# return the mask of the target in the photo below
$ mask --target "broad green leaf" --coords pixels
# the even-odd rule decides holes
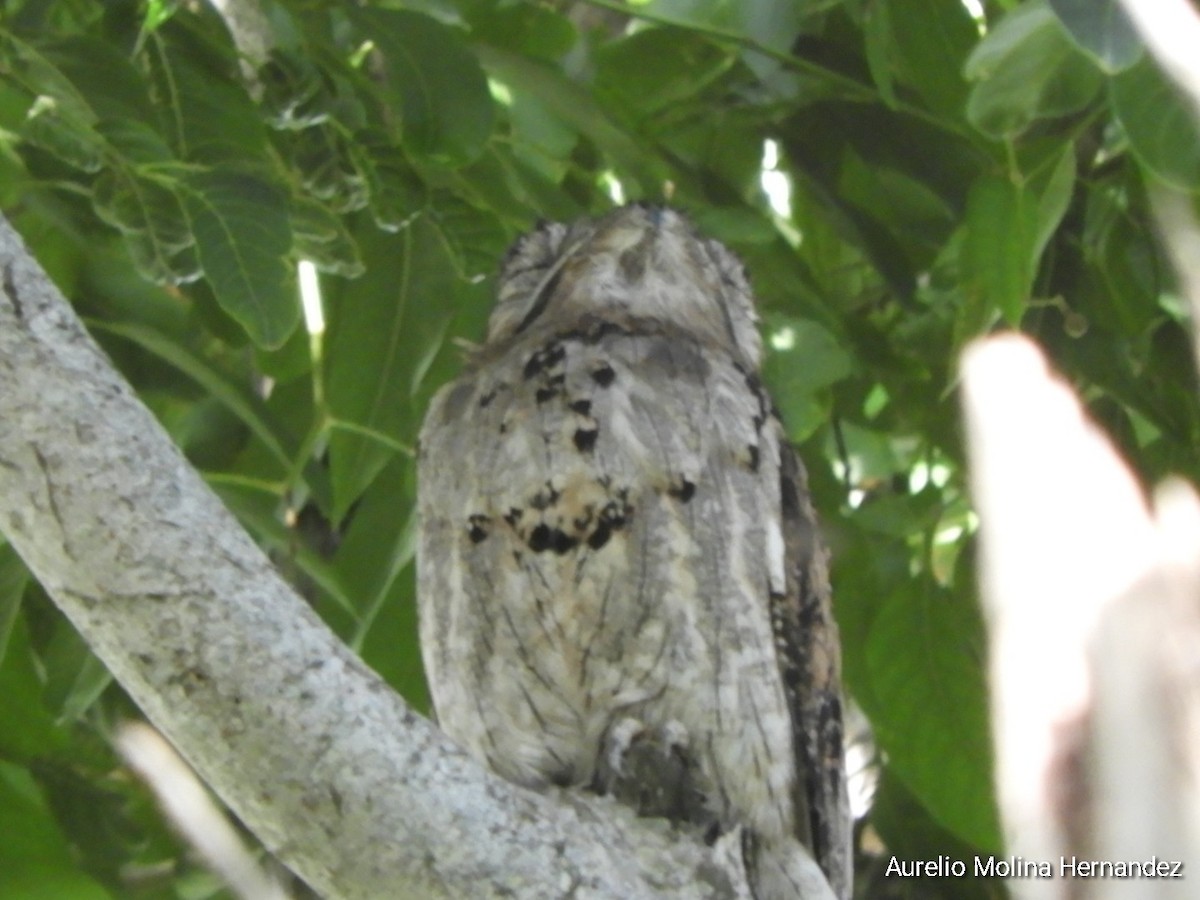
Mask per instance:
[[[339,213],[347,213],[361,208],[368,202],[363,175],[355,163],[356,154],[338,126],[327,123],[285,134],[279,140],[298,173],[304,189]]]
[[[261,103],[268,122],[277,129],[297,129],[309,127],[327,121],[334,109],[334,99],[330,94],[325,72],[312,60],[288,48],[275,47],[257,73],[263,92]]]
[[[172,179],[142,178],[135,169],[112,167],[100,174],[93,186],[93,206],[99,218],[120,231],[128,238],[131,254],[143,276],[157,283],[179,284],[194,280],[199,273],[194,253],[184,253],[194,246],[191,226],[179,197],[172,188]]]
[[[863,11],[864,48],[867,63],[873,82],[878,89],[884,104],[890,108],[895,108],[898,101],[896,90],[896,74],[893,70],[893,58],[896,53],[892,31],[890,5],[886,3],[873,3],[866,6]]]
[[[41,650],[40,655],[48,674],[42,701],[57,714],[57,722],[65,724],[77,722],[90,709],[113,680],[112,676],[69,623],[61,621],[52,638]]]
[[[383,63],[383,91],[392,112],[398,119],[404,145],[412,153],[438,163],[459,167],[479,154],[492,131],[494,108],[483,72],[458,31],[421,13],[389,9],[356,9],[352,17],[375,44]]]
[[[7,648],[0,665],[0,697],[4,698],[3,713],[0,717],[0,759],[28,761],[60,751],[67,745],[68,734],[56,725],[54,717],[43,701],[44,684],[40,664],[30,644],[29,631],[25,616],[17,615],[9,630]]]
[[[1094,99],[1103,85],[1103,74],[1071,41],[1057,18],[1042,0],[1031,0],[1006,15],[977,46],[966,62],[964,71],[967,78],[976,83],[971,91],[967,111],[969,122],[989,136],[1001,137],[1019,134],[1039,119],[1056,118],[1080,111]]]
[[[480,278],[493,275],[509,245],[511,236],[506,230],[500,220],[488,212],[465,202],[456,195],[444,192],[434,195],[431,219],[437,227],[440,237],[454,264],[454,270],[464,281],[476,281]]]
[[[36,782],[25,768],[0,760],[0,832],[6,836],[0,844],[0,895],[9,900],[111,900],[111,895],[78,869],[73,849],[61,831]]]
[[[278,187],[260,178],[230,171],[213,171],[190,174],[186,182],[188,190],[185,206],[190,219],[201,265],[222,308],[241,324],[255,343],[269,348],[281,345],[299,321],[300,306],[294,283],[295,272],[287,257],[292,241],[286,196]]]
[[[103,164],[106,148],[103,141],[94,131],[86,120],[73,116],[54,98],[44,95],[34,102],[21,129],[21,137],[55,156],[66,164],[87,172],[98,172]]]
[[[410,456],[398,455],[381,471],[372,489],[362,498],[334,556],[333,565],[339,579],[355,602],[361,623],[353,642],[358,646],[369,632],[396,580],[404,569],[413,563],[416,550],[416,524],[415,459]]]
[[[520,53],[525,56],[550,61],[561,59],[576,43],[578,35],[575,25],[566,15],[549,7],[523,3],[507,6],[486,0],[463,11],[470,24],[473,38]]]
[[[992,792],[991,747],[983,662],[983,631],[979,613],[968,598],[932,586],[909,583],[908,588],[897,586],[873,623],[867,646],[867,660],[878,706],[872,710],[876,737],[891,766],[943,824],[976,846],[996,853],[1002,849],[997,810]]]
[[[114,152],[124,157],[123,163],[147,164],[172,162],[174,158],[170,148],[160,133],[149,122],[128,118],[115,118],[98,121],[95,126],[97,133],[106,140]]]
[[[638,182],[638,190],[631,192],[631,198],[646,195],[658,197],[665,174],[662,163],[637,140],[617,126],[598,106],[590,92],[555,68],[494,47],[480,45],[475,48],[480,60],[490,76],[516,90],[536,98],[564,123],[591,141],[607,156],[622,179],[633,177]]]
[[[1138,160],[1158,178],[1178,189],[1191,192],[1200,188],[1200,142],[1193,110],[1148,56],[1110,80],[1110,94],[1113,111],[1129,140],[1130,147]]]
[[[342,218],[334,214],[323,204],[305,197],[294,198],[290,218],[295,240],[295,252],[297,256],[311,260],[320,270],[349,278],[355,278],[362,274],[363,266],[354,240],[348,231]]]
[[[980,325],[996,311],[1013,327],[1019,323],[1027,304],[1033,276],[1032,254],[1037,234],[1038,212],[1036,200],[1009,178],[989,175],[981,178],[972,188],[968,198],[966,218],[966,235],[962,260],[964,287],[972,303],[981,306]]]
[[[29,573],[11,545],[0,541],[0,664],[3,664],[8,644],[9,637],[21,607],[21,600],[30,578]]]
[[[666,108],[695,97],[704,87],[730,68],[735,58],[727,51],[701,36],[683,29],[667,28],[649,28],[603,46],[597,54],[596,94],[614,117],[636,121],[658,115]]]
[[[413,220],[427,202],[427,188],[401,150],[381,132],[373,129],[365,129],[358,132],[348,149],[354,166],[367,191],[367,202],[377,225],[388,231],[397,231]]]
[[[91,329],[113,334],[135,343],[140,347],[171,365],[182,375],[200,385],[210,397],[220,402],[249,429],[285,471],[293,466],[291,450],[295,441],[273,418],[261,399],[246,386],[235,383],[224,373],[183,343],[155,328],[133,321],[101,322],[89,320],[88,324]]]
[[[791,52],[793,43],[802,31],[807,16],[816,12],[820,5],[835,5],[827,2],[783,3],[772,0],[744,0],[735,4],[722,0],[650,0],[644,7],[647,12],[662,20],[682,26],[692,25],[713,26],[724,31],[744,36],[754,43],[782,53]],[[739,52],[743,61],[777,97],[793,94],[799,83],[793,72],[783,67],[778,60],[744,46]]]
[[[1143,53],[1143,47],[1140,39],[1122,6],[1121,0],[1048,0],[1049,4],[1078,46],[1092,57],[1108,73],[1119,72],[1136,63]]]
[[[237,60],[227,36],[203,20],[212,13],[202,6],[196,9],[206,16],[186,15],[175,16],[146,39],[146,57],[158,102],[156,106],[161,131],[177,156],[188,161],[237,166],[241,169],[267,168],[271,163],[267,155],[266,132],[258,109],[248,96],[237,75]]]
[[[1030,180],[1029,188],[1038,195],[1036,225],[1031,252],[1030,265],[1034,269],[1052,236],[1058,228],[1070,205],[1076,184],[1076,146],[1068,141],[1061,148],[1052,164],[1047,166],[1046,176]]]
[[[829,402],[827,389],[850,374],[853,368],[853,359],[831,333],[814,321],[771,313],[765,320],[764,337],[767,351],[763,376],[778,404],[790,438],[797,442],[803,441],[828,419]]]
[[[893,855],[899,860],[923,860],[941,857],[965,861],[968,878],[948,877],[940,878],[930,877],[904,878],[905,889],[910,897],[945,898],[949,900],[1000,900],[1011,896],[1003,878],[974,877],[974,858],[980,856],[986,860],[988,854],[982,848],[967,841],[933,818],[929,809],[891,767],[884,767],[874,791],[870,817],[871,827],[878,832],[890,855],[884,858],[885,865]]]
[[[897,80],[914,88],[930,108],[954,119],[962,118],[968,90],[962,71],[966,58],[979,39],[975,24],[960,0],[887,0],[885,18],[890,30],[890,42],[887,48],[889,67]]]
[[[356,429],[335,428],[330,436],[329,455],[334,497],[333,519],[338,522],[396,452],[395,442],[414,447],[420,416],[412,401],[428,356],[441,346],[461,283],[444,241],[427,216],[422,216],[397,235],[383,235],[373,229],[358,233],[367,270],[363,278],[347,283],[330,299],[326,352],[326,396],[332,417]],[[378,432],[393,443],[370,437],[370,432]]]
[[[150,121],[153,115],[153,106],[143,77],[131,62],[129,56],[110,41],[97,37],[81,35],[74,35],[41,45],[40,50],[72,84],[98,120],[122,119],[133,121]]]

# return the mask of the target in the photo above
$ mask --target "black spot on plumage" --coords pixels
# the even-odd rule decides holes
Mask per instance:
[[[590,400],[585,399],[571,402],[569,406],[572,411],[580,415],[584,415],[585,416],[590,414],[592,404]]]
[[[760,451],[758,445],[748,445],[747,449],[748,453],[748,466],[751,471],[757,472],[760,464]]]
[[[612,528],[603,520],[598,523],[596,528],[587,539],[587,543],[590,548],[594,550],[600,550],[609,540],[612,533]]]
[[[525,364],[523,371],[523,377],[528,380],[549,369],[553,368],[565,359],[566,351],[562,345],[555,343],[534,353]]]
[[[695,492],[695,484],[686,478],[681,480],[678,485],[672,485],[668,490],[668,494],[684,503],[690,502]]]
[[[615,379],[616,374],[613,368],[607,364],[604,364],[592,371],[591,376],[594,382],[601,387],[605,388],[611,385]]]
[[[576,430],[573,437],[574,444],[579,452],[591,452],[594,448],[598,435],[598,428],[594,427],[590,428],[581,428]]]
[[[530,533],[527,543],[531,550],[539,553],[549,551],[562,555],[568,552],[578,545],[578,541],[560,529],[551,527],[543,523],[535,527]]]
[[[468,536],[472,542],[478,544],[485,540],[488,536],[489,532],[490,518],[481,514],[473,514],[469,518]]]

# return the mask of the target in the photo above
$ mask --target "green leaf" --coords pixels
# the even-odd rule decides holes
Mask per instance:
[[[1093,100],[1103,85],[1103,75],[1090,60],[1075,47],[1059,21],[1042,0],[1031,0],[1006,15],[978,45],[967,60],[964,71],[969,80],[977,82],[971,91],[967,111],[969,121],[987,135],[1002,137],[1019,134],[1039,119],[1055,118],[1078,112]]]
[[[381,132],[373,129],[365,129],[358,132],[349,148],[350,155],[361,181],[366,185],[369,207],[378,227],[390,231],[397,231],[407,225],[424,207],[427,201],[427,188],[400,149]]]
[[[385,601],[404,571],[408,569],[408,581],[412,576],[411,566],[415,558],[417,532],[415,486],[415,460],[411,457],[400,456],[394,458],[380,473],[372,489],[362,498],[335,554],[334,567],[348,594],[356,599],[361,618],[357,633],[351,638],[354,646],[360,646],[370,633]],[[409,633],[411,654],[419,655],[414,632]],[[396,659],[386,662],[386,668],[395,667]],[[396,633],[389,632],[393,641],[397,639]]]
[[[466,202],[454,194],[440,193],[434,196],[431,216],[454,263],[454,270],[463,280],[472,281],[494,274],[500,261],[511,242],[511,236],[497,217]]]
[[[43,95],[33,104],[21,129],[21,135],[24,139],[50,153],[68,165],[87,172],[98,172],[103,165],[106,148],[103,141],[94,131],[85,119],[74,117],[53,98]]]
[[[285,472],[293,467],[292,450],[295,440],[274,419],[260,398],[251,391],[248,385],[235,383],[224,373],[179,341],[155,328],[135,321],[103,322],[88,320],[89,328],[117,335],[135,344],[174,367],[183,375],[199,384],[208,396],[219,402],[247,427],[270,453]]]
[[[176,156],[189,161],[238,166],[241,170],[268,166],[266,132],[258,109],[247,95],[237,76],[237,58],[218,24],[207,20],[215,14],[203,6],[197,8],[198,15],[175,16],[146,39],[146,55],[155,90],[160,126]]]
[[[556,10],[547,7],[524,3],[506,6],[486,0],[463,12],[470,22],[473,38],[520,53],[525,56],[551,61],[558,60],[572,48],[578,39],[576,27],[569,18]]]
[[[475,49],[490,76],[518,91],[535,98],[564,123],[593,142],[611,161],[622,179],[632,176],[640,187],[632,196],[659,196],[664,178],[662,164],[643,144],[617,126],[597,104],[591,93],[557,69],[498,48],[481,45]]]
[[[97,37],[82,35],[74,35],[42,44],[40,50],[71,83],[98,119],[152,120],[153,108],[143,76],[130,61],[129,56],[111,42]]]
[[[942,823],[974,845],[993,853],[1002,850],[996,805],[992,793],[991,747],[983,658],[983,630],[979,612],[968,598],[929,585],[910,584],[893,591],[873,624],[867,644],[867,662],[878,705],[871,710],[876,737],[894,769]]]
[[[4,661],[7,650],[9,638],[21,606],[22,597],[30,578],[28,571],[12,547],[6,543],[0,543],[0,665]]]
[[[822,5],[834,5],[827,0],[803,3],[775,2],[771,0],[744,0],[735,4],[723,0],[650,0],[644,7],[646,12],[663,20],[683,26],[692,25],[709,26],[743,36],[751,42],[782,53],[789,53],[798,35],[802,32],[807,18]],[[739,50],[743,62],[776,97],[787,97],[795,92],[799,83],[793,72],[784,68],[778,60],[749,48]]]
[[[777,314],[770,314],[766,319],[764,332],[767,352],[763,376],[779,403],[782,416],[790,438],[797,442],[803,441],[827,420],[829,403],[827,389],[850,374],[853,369],[853,359],[840,345],[832,334],[814,321]]]
[[[966,232],[962,263],[964,279],[970,302],[982,308],[981,324],[996,310],[1012,326],[1018,325],[1027,305],[1033,274],[1032,257],[1037,231],[1037,202],[1009,178],[987,175],[974,184],[968,196],[965,226]]]
[[[1200,148],[1193,111],[1176,89],[1162,74],[1148,55],[1138,63],[1110,80],[1110,94],[1113,111],[1128,137],[1131,150],[1139,161],[1158,178],[1178,189],[1191,192],[1200,188]]]
[[[694,97],[703,87],[728,70],[735,60],[728,52],[700,35],[676,28],[648,28],[623,39],[604,45],[597,54],[596,94],[614,116],[637,120],[655,116],[668,107]]]
[[[276,186],[255,176],[228,171],[190,173],[186,181],[189,191],[185,203],[200,260],[220,306],[243,326],[255,344],[274,348],[282,344],[300,320],[300,306],[294,283],[295,273],[287,258],[292,242],[286,195]]]
[[[963,114],[968,88],[962,73],[965,60],[979,39],[976,27],[961,0],[888,0],[879,13],[886,21],[891,35],[885,50],[889,70],[897,80],[912,86],[931,109],[958,120]]]
[[[1030,179],[1029,188],[1038,196],[1036,218],[1036,227],[1031,250],[1030,264],[1032,269],[1036,269],[1038,262],[1048,243],[1060,225],[1070,205],[1075,190],[1077,174],[1076,163],[1076,146],[1067,141],[1058,152],[1057,159],[1047,169],[1045,178]]]
[[[17,616],[10,627],[6,652],[0,663],[0,694],[4,699],[4,713],[0,718],[0,759],[27,761],[59,751],[67,745],[67,734],[55,724],[54,717],[43,702],[44,685],[38,661],[30,644],[29,630],[24,616]]]
[[[179,284],[194,280],[200,273],[194,253],[189,252],[194,246],[191,226],[179,197],[175,192],[173,179],[144,178],[134,169],[112,167],[100,174],[93,186],[93,206],[99,218],[119,230],[127,237],[131,255],[143,276],[157,283]]]
[[[326,73],[312,60],[288,48],[274,47],[257,73],[263,92],[261,103],[268,122],[277,129],[301,129],[325,122],[334,111],[334,104],[326,79]]]
[[[355,9],[350,15],[375,44],[383,62],[383,93],[393,114],[398,117],[404,146],[413,153],[444,165],[459,166],[479,155],[493,127],[494,107],[483,72],[458,31],[418,12],[386,9]]]
[[[330,437],[329,453],[334,499],[332,519],[338,522],[396,452],[395,442],[414,447],[420,416],[412,401],[430,355],[440,349],[455,299],[465,285],[456,276],[456,267],[443,240],[427,216],[422,216],[397,235],[384,235],[373,229],[357,233],[368,269],[364,277],[344,285],[329,300],[329,326],[327,334],[326,395],[331,415],[356,429],[335,428]],[[371,437],[369,432],[378,432],[393,443]]]
[[[350,278],[359,277],[363,271],[363,264],[354,241],[342,219],[316,200],[301,197],[294,198],[291,216],[291,223],[295,239],[295,251],[297,256],[310,260],[322,271]]]
[[[0,760],[0,831],[6,838],[0,845],[0,895],[11,900],[110,900],[112,896],[77,868],[75,857],[35,781],[26,769]]]
[[[1049,0],[1049,4],[1077,45],[1094,59],[1106,73],[1114,73],[1124,70],[1138,61],[1143,54],[1143,44],[1122,6],[1121,0]]]

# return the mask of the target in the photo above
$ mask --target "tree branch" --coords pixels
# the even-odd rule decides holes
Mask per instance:
[[[346,648],[276,574],[266,557],[222,505],[114,369],[8,224],[0,221],[0,529],[119,682],[213,789],[272,851],[325,897],[372,898],[408,893],[420,897],[747,897],[736,829],[711,848],[661,822],[639,820],[609,800],[576,794],[538,795],[492,777],[405,704]]]

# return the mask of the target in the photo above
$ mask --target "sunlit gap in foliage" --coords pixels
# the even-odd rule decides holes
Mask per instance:
[[[847,463],[840,459],[835,459],[831,461],[834,474],[839,481],[848,486],[847,495],[847,505],[852,509],[857,509],[866,497],[866,493],[863,489],[850,486],[856,483],[857,477],[854,473],[854,460],[850,459]]]
[[[796,342],[796,335],[795,330],[792,326],[785,325],[774,331],[769,337],[769,342],[773,350],[785,352],[794,349]]]
[[[918,461],[909,472],[909,489],[911,493],[918,493],[931,483],[938,488],[944,487],[949,480],[951,472],[949,467],[944,463],[936,462]]]
[[[987,27],[985,12],[981,0],[961,0],[963,6],[975,22],[981,36],[986,33]]]
[[[763,152],[760,179],[761,186],[773,211],[782,218],[790,220],[792,214],[791,197],[792,188],[789,175],[779,170],[780,155],[778,142],[767,138],[763,144]]]
[[[310,260],[301,260],[298,265],[298,278],[306,329],[310,335],[317,336],[323,334],[325,327],[320,286],[316,268]]]
[[[353,53],[349,59],[349,63],[351,67],[356,69],[360,68],[369,55],[374,51],[375,47],[373,41],[367,40],[362,43]]]
[[[313,382],[314,400],[319,409],[323,406],[321,367],[323,355],[323,336],[325,329],[325,324],[320,283],[316,266],[309,260],[303,259],[298,262],[297,271],[302,309],[306,330],[310,337],[310,352],[313,363]]]
[[[615,204],[623,206],[626,202],[626,197],[623,185],[611,170],[605,170],[599,174],[599,180],[601,185],[607,192]]]
[[[511,91],[507,85],[490,77],[487,82],[488,88],[491,95],[497,102],[506,107],[511,107],[512,103],[512,95]]]
[[[781,159],[779,144],[775,140],[765,139],[763,145],[763,152],[760,173],[760,185],[774,214],[776,226],[793,247],[798,247],[801,241],[801,235],[792,222],[792,185],[790,176],[778,167]]]
[[[853,720],[847,728],[847,744],[845,754],[849,800],[852,813],[857,820],[866,815],[872,807],[877,788],[879,768],[876,748],[865,725]],[[863,719],[861,712],[851,713],[855,720]]]

